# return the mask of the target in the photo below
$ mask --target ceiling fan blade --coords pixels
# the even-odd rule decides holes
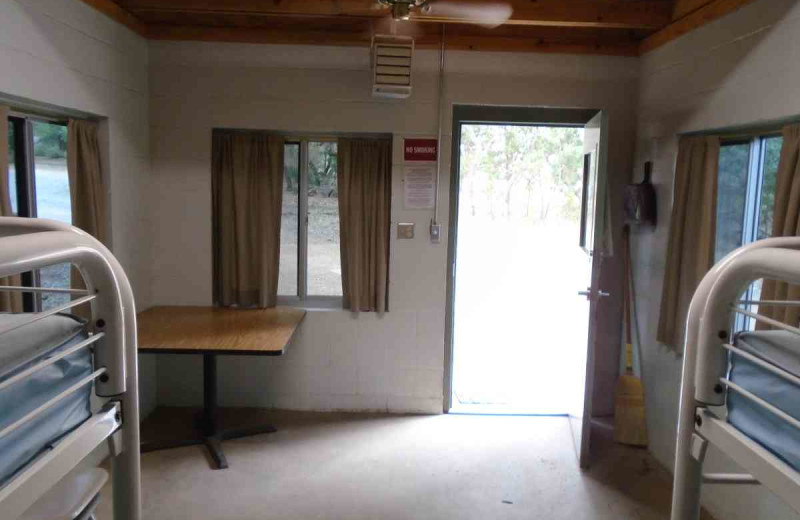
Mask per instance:
[[[482,4],[442,0],[433,0],[420,12],[424,16],[429,16],[445,18],[449,20],[460,21],[477,24],[487,28],[493,28],[501,25],[510,19],[513,12],[511,5],[500,2],[488,4]]]

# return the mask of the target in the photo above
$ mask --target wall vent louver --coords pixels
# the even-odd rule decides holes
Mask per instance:
[[[383,35],[374,35],[372,41],[372,59],[373,85],[372,89],[374,97],[395,98],[407,98],[411,95],[412,81],[411,68],[414,46],[414,40],[410,37]]]

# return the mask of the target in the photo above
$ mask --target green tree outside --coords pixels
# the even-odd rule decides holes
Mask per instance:
[[[67,126],[33,121],[34,145],[34,155],[38,157],[44,157],[50,159],[65,159],[67,151]]]
[[[581,128],[508,125],[464,125],[462,129],[460,174],[463,209],[473,216],[486,212],[491,218],[505,218],[520,217],[541,222],[551,216],[573,221],[580,215],[583,154],[583,137]]]

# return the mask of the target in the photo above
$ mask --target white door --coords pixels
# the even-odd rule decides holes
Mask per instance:
[[[591,422],[595,343],[597,324],[597,309],[607,294],[598,286],[600,269],[604,256],[611,254],[610,231],[606,217],[606,178],[607,120],[604,112],[599,112],[584,127],[584,182],[583,188],[581,245],[585,252],[585,284],[575,288],[575,298],[580,298],[588,308],[588,313],[583,313],[588,319],[588,323],[580,323],[580,329],[585,335],[588,330],[585,357],[581,362],[586,367],[579,385],[585,389],[575,401],[569,414],[569,418],[580,466],[585,469],[589,464],[589,450]]]

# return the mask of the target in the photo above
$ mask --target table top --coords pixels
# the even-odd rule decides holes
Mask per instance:
[[[138,314],[138,347],[140,352],[169,353],[196,353],[282,355],[305,314],[305,310],[288,307],[277,307],[265,309],[247,309],[191,306],[157,306]]]

